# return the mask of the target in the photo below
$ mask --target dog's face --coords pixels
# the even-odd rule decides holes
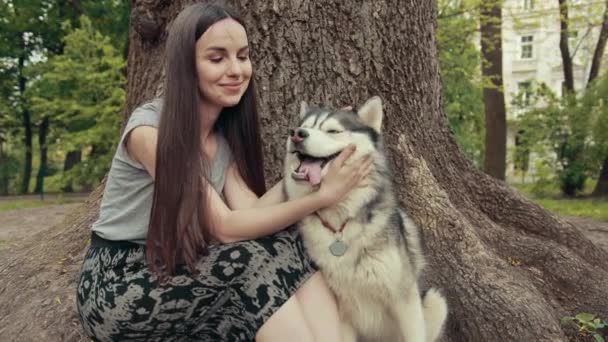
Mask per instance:
[[[298,127],[290,130],[290,135],[287,140],[287,152],[284,174],[288,187],[289,195],[300,195],[310,192],[319,185],[331,162],[350,144],[356,145],[356,150],[351,157],[347,160],[347,164],[358,162],[359,157],[369,152],[375,151],[380,134],[383,114],[382,103],[379,97],[373,97],[364,104],[357,112],[342,110],[333,110],[326,108],[313,108],[302,102],[300,113],[300,121]]]

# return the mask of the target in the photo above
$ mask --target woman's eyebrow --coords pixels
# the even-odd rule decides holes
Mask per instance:
[[[221,52],[226,52],[227,50],[225,47],[213,46],[206,48],[207,51],[211,50]],[[247,44],[246,46],[242,47],[238,50],[238,53],[240,53],[250,48],[249,47]]]

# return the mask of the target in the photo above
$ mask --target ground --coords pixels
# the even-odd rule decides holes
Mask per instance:
[[[51,227],[58,223],[65,217],[66,213],[74,209],[80,205],[79,203],[72,203],[68,204],[54,205],[46,207],[18,209],[4,212],[0,212],[0,253],[6,249],[18,246],[19,242],[23,239],[33,235],[46,228]]]
[[[45,235],[54,240],[56,232],[62,227],[61,223],[67,214],[71,215],[77,210],[85,210],[85,206],[79,207],[81,203],[68,203],[35,208],[29,208],[0,211],[0,284],[11,279],[5,277],[20,277],[24,279],[21,291],[0,286],[0,295],[5,294],[6,305],[0,304],[0,335],[8,341],[27,340],[54,340],[82,342],[87,340],[80,328],[74,307],[75,299],[73,286],[76,280],[79,264],[82,259],[82,251],[63,252],[44,249],[48,245],[44,240]],[[573,224],[583,230],[589,239],[608,251],[608,223],[582,217],[567,217]],[[41,324],[37,332],[28,331],[25,321],[34,318]],[[17,312],[12,310],[14,302],[18,303],[29,302]],[[55,315],[66,316],[57,324]],[[27,259],[27,265],[19,265],[20,260]],[[28,287],[37,287],[36,292],[29,292]],[[43,260],[50,255],[57,261]],[[74,243],[67,240],[60,242],[69,245]],[[592,339],[584,338],[575,341],[589,341]],[[43,296],[41,292],[53,294],[50,296]],[[33,243],[41,247],[32,249]],[[72,238],[80,240],[82,235]],[[63,275],[70,275],[67,280]]]

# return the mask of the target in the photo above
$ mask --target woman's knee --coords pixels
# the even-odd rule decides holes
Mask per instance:
[[[314,339],[312,332],[305,319],[302,309],[298,300],[295,295],[287,300],[261,327],[256,334],[256,341],[260,342],[289,341],[312,342]]]
[[[296,294],[300,299],[304,296],[308,297],[309,295],[318,294],[330,294],[333,298],[333,293],[330,289],[323,275],[320,271],[317,271],[305,282],[302,285],[296,292]]]

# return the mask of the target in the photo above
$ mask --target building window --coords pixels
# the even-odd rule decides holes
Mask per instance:
[[[523,0],[523,9],[525,10],[529,10],[534,9],[535,1],[536,0]]]
[[[533,36],[529,35],[525,36],[521,36],[521,59],[529,59],[533,58]]]
[[[522,103],[522,105],[526,107],[530,105],[532,95],[531,82],[527,81],[525,82],[519,82],[518,85],[518,91],[520,95]]]

